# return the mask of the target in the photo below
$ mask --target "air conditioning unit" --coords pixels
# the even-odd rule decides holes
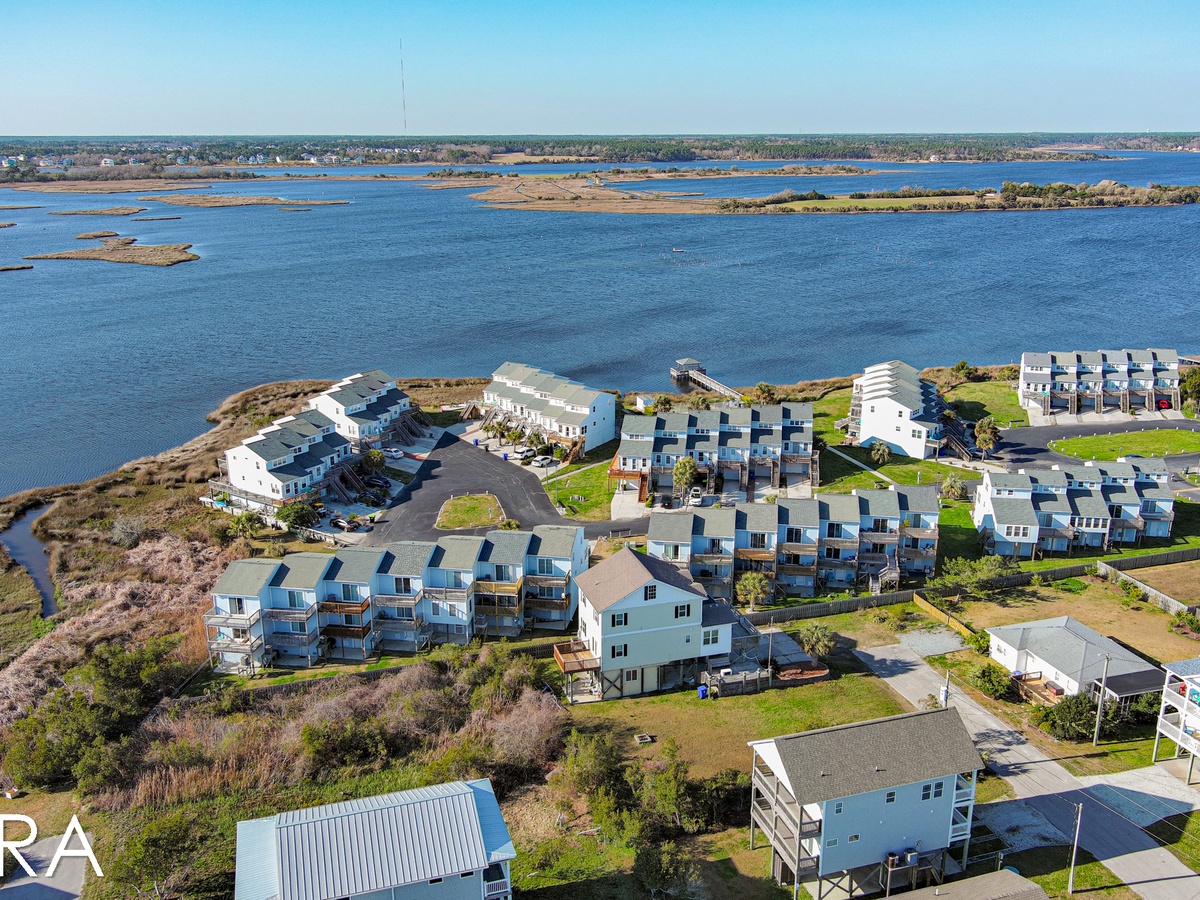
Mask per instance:
[[[908,866],[916,865],[918,860],[918,852],[914,849],[907,849],[904,854],[905,864]]]

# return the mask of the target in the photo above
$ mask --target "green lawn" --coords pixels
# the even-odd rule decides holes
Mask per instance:
[[[1071,847],[1066,845],[1032,849],[1004,856],[1004,864],[1013,866],[1019,873],[1040,885],[1053,900],[1060,900],[1069,896],[1066,891],[1071,859]],[[1109,900],[1137,900],[1138,896],[1133,890],[1126,886],[1108,869],[1083,848],[1078,849],[1074,882],[1074,893]],[[968,871],[968,875],[979,875],[995,870],[995,862],[990,862],[977,869],[973,868]]]
[[[620,443],[619,438],[606,443],[587,452],[575,462],[558,470],[553,474],[556,478],[569,474],[579,469],[597,464],[610,462],[616,453]]]
[[[945,398],[955,409],[962,419],[976,421],[986,416],[992,416],[1000,427],[1029,425],[1028,412],[1020,406],[1017,394],[1007,381],[985,381],[981,382],[966,382],[946,391]]]
[[[854,447],[838,447],[840,451],[868,467],[869,472],[855,471],[851,464],[832,453],[823,455],[820,462],[823,486],[830,485],[837,491],[844,492],[854,487],[873,487],[875,482],[885,480],[871,473],[876,471],[901,485],[934,484],[953,474],[965,480],[976,477],[974,473],[968,472],[930,460],[922,460],[897,454],[893,455],[888,463],[878,468],[871,459],[870,448]],[[828,462],[833,462],[831,475],[827,478],[825,469]]]
[[[1186,866],[1200,874],[1200,813],[1184,813],[1161,820],[1148,827],[1148,831],[1154,836]]]
[[[435,526],[439,529],[452,530],[483,527],[491,525],[497,525],[503,520],[503,511],[496,497],[489,494],[465,495],[449,499],[443,504]]]
[[[693,777],[706,777],[730,766],[745,771],[751,759],[747,741],[902,713],[910,707],[875,675],[846,672],[828,682],[771,690],[749,696],[728,696],[715,700],[699,700],[694,689],[615,701],[581,704],[570,708],[571,725],[582,729],[599,729],[612,735],[631,758],[649,758],[658,753],[663,742],[672,737],[689,763]],[[632,736],[644,732],[653,735],[655,743],[639,748]]]
[[[824,439],[827,445],[838,445],[845,439],[844,433],[836,428],[837,421],[848,416],[851,396],[852,388],[842,388],[830,392],[812,403],[814,420],[814,431]]]
[[[978,542],[978,533],[971,517],[973,505],[971,501],[944,501],[939,515],[938,560],[959,558],[976,559],[982,557],[982,550]]]
[[[1051,449],[1069,456],[1076,456],[1082,459],[1113,460],[1125,454],[1134,454],[1148,457],[1169,454],[1194,453],[1200,452],[1200,433],[1175,429],[1163,429],[1119,434],[1072,438],[1049,443]]]
[[[543,482],[543,486],[551,500],[561,503],[566,509],[566,515],[571,518],[587,521],[600,521],[610,518],[612,498],[615,492],[615,482],[610,488],[606,465],[597,465],[585,470]]]

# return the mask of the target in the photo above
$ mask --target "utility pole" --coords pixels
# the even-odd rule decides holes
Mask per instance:
[[[1068,896],[1073,893],[1073,886],[1079,837],[1083,804],[1080,802],[1077,806],[1076,826],[1072,851],[1070,871],[1067,889]]]
[[[1093,746],[1098,746],[1099,741],[1103,715],[1105,698],[1107,674],[1111,657],[1106,653],[1098,698],[1096,720],[1093,739]]]

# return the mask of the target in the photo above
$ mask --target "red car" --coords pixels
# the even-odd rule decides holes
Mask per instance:
[[[1162,410],[1171,409],[1172,407],[1171,401],[1167,399],[1159,399],[1157,402],[1157,409]]]

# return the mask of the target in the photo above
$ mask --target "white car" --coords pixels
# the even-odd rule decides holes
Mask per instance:
[[[390,459],[403,459],[405,456],[404,452],[398,449],[392,448],[388,448],[383,451],[385,456]]]
[[[535,457],[532,462],[532,466],[543,467],[549,467],[555,465],[557,461],[551,456],[544,455]]]
[[[702,505],[704,493],[702,487],[696,486],[691,488],[688,495],[687,502],[689,506],[698,506]]]
[[[519,460],[532,459],[537,456],[536,450],[529,447],[517,447],[514,451],[515,458]]]

